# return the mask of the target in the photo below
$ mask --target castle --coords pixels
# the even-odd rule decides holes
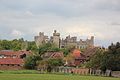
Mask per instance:
[[[77,39],[77,37],[70,37],[70,35],[65,38],[66,39],[61,39],[60,37],[60,33],[58,33],[55,29],[53,35],[53,37],[52,35],[49,39],[48,36],[44,35],[44,33],[42,32],[39,33],[39,36],[36,36],[34,37],[37,47],[41,46],[43,43],[48,43],[48,42],[52,43],[58,48],[59,48],[74,47],[79,49],[83,49],[89,47],[94,46],[94,36],[90,36],[92,37],[89,39],[84,40],[84,42],[81,38],[78,42]]]

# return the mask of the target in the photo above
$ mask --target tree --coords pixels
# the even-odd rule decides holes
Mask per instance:
[[[27,56],[27,59],[26,57],[24,67],[27,69],[35,69],[37,65],[37,61],[42,60],[40,56],[38,55],[29,55],[31,56]]]
[[[54,52],[59,51],[60,51],[60,49],[55,47],[55,45],[50,43],[44,43],[44,44],[40,46],[38,50],[40,50],[37,52],[41,55],[48,51],[56,51]]]
[[[38,49],[35,43],[35,41],[27,41],[27,45],[26,43],[27,47],[26,51],[27,50],[30,50],[34,52],[35,53],[39,52],[38,51]]]
[[[101,67],[101,63],[104,52],[104,50],[102,49],[98,49],[95,54],[95,55],[92,56],[94,57],[91,57],[90,61],[87,62],[86,67],[91,68],[95,68],[96,69]]]
[[[67,56],[70,52],[70,50],[66,48],[60,50],[63,52],[64,56]]]
[[[12,50],[16,51],[23,50],[30,50],[36,53],[38,52],[37,45],[36,47],[35,41],[24,41],[24,39],[22,38],[18,39],[14,39],[9,41],[10,40],[0,40],[0,50]]]
[[[114,70],[120,70],[120,43],[118,42],[115,44],[113,44],[113,43],[109,46],[107,51],[102,51],[100,50],[96,52],[96,53],[90,60],[87,64],[87,67],[101,69],[103,71],[107,70],[105,69]]]
[[[47,60],[42,60],[38,62],[38,67],[36,68],[44,68],[45,69],[46,67],[47,71],[47,72],[51,72],[53,68],[54,70],[54,68],[59,66],[63,66],[63,64],[64,64],[62,59],[45,59]]]
[[[63,60],[61,59],[48,59],[48,65],[49,65],[53,67],[62,66],[63,64]]]
[[[118,42],[115,44],[111,44],[109,47],[107,53],[106,51],[107,55],[106,53],[107,57],[106,60],[107,58],[107,63],[106,61],[107,66],[105,66],[109,69],[114,70],[120,70],[120,43]]]

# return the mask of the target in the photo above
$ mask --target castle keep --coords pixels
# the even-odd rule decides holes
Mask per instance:
[[[48,43],[48,42],[52,43],[58,48],[59,48],[74,47],[79,49],[83,49],[89,47],[94,46],[94,36],[90,36],[92,37],[89,39],[84,40],[80,39],[81,40],[77,41],[77,37],[71,37],[70,35],[65,38],[66,39],[61,39],[60,37],[60,33],[58,33],[55,29],[53,34],[54,35],[49,38],[47,38],[49,37],[43,34],[45,33],[41,32],[39,34],[39,36],[36,36],[34,37],[37,47],[41,46],[43,43]]]

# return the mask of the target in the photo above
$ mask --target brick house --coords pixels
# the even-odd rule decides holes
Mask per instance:
[[[23,68],[24,61],[22,60],[24,59],[12,58],[3,58],[1,59],[0,60],[0,70],[19,70]]]
[[[25,60],[23,60],[26,56],[31,54],[31,51],[17,51],[5,50],[1,50],[0,53],[0,70],[18,70],[23,69],[24,61]]]
[[[71,53],[69,57],[71,57],[71,60],[67,60],[66,58],[66,61],[65,66],[78,66],[83,63],[86,62],[86,56],[82,54],[80,50],[78,49],[74,49]]]

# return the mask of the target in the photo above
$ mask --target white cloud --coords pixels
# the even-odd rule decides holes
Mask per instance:
[[[46,36],[47,35],[51,36],[54,29],[58,30],[61,34],[62,37],[64,37],[70,34],[70,35],[75,36],[83,36],[87,37],[88,36],[95,35],[95,38],[99,40],[101,40],[101,42],[96,42],[96,44],[103,44],[108,45],[107,41],[113,42],[119,40],[120,40],[120,36],[117,34],[120,34],[120,29],[119,25],[120,21],[120,6],[119,4],[120,0],[22,0],[18,1],[14,0],[10,1],[6,0],[1,0],[0,3],[0,29],[1,35],[5,35],[1,38],[7,37],[11,35],[13,38],[23,37],[27,39],[33,40],[33,37],[39,33],[40,31],[45,32]],[[12,34],[8,35],[6,35],[10,33]]]
[[[30,11],[26,11],[25,14],[27,16],[34,16],[32,12]]]
[[[11,33],[11,36],[14,38],[21,38],[24,34],[20,31],[14,29]]]

